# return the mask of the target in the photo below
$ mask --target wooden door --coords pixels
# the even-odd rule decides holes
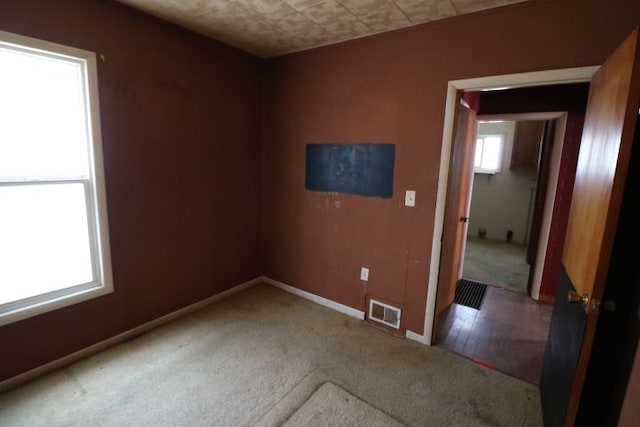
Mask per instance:
[[[640,240],[640,223],[637,218],[640,207],[640,168],[632,166],[640,164],[640,124],[637,120],[633,144],[631,152],[630,167],[628,171],[606,285],[598,318],[598,323],[579,407],[576,425],[584,426],[593,425],[612,426],[618,424],[628,385],[632,391],[634,386],[630,381],[640,335],[640,263],[638,263],[636,246]],[[640,407],[635,409],[640,416]],[[636,417],[636,426],[640,418]]]
[[[605,288],[629,164],[640,97],[640,73],[638,67],[638,29],[632,34],[611,56],[594,76],[591,84],[568,224],[557,296],[551,323],[541,382],[541,395],[545,425],[574,425],[598,321],[598,306]],[[569,292],[585,297],[584,304],[569,304],[566,297]]]
[[[474,151],[477,131],[476,113],[461,102],[461,98],[457,113],[456,126],[454,130],[454,140],[448,184],[443,231],[441,256],[436,305],[436,317],[450,305],[454,299],[456,283],[460,277],[460,272],[462,263],[463,249],[466,239],[467,222]]]

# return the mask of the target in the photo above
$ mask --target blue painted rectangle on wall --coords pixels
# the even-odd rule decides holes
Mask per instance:
[[[387,198],[391,198],[393,194],[393,186],[395,155],[395,144],[357,143],[359,144],[307,144],[306,149],[306,167],[305,186],[307,190],[329,192],[337,192]]]

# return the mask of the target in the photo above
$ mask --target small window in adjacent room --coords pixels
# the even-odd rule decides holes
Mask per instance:
[[[502,156],[504,141],[504,135],[480,135],[477,139],[475,152],[474,165],[474,173],[480,173],[493,174],[501,171],[502,161]]]
[[[99,121],[96,61],[94,53],[0,31],[0,325],[9,323],[112,292],[111,274]]]

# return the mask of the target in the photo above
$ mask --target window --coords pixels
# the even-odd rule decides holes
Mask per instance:
[[[112,292],[112,287],[97,94],[97,73],[94,53],[7,33],[0,31],[0,325],[5,324]]]
[[[481,173],[493,174],[501,171],[502,156],[504,141],[504,135],[482,135],[477,138],[474,163],[474,172]]]

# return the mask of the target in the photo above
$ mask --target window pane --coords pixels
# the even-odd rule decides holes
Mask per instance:
[[[88,153],[87,148],[87,129],[84,112],[84,103],[81,64],[59,60],[41,55],[37,56],[19,51],[0,48],[0,179],[18,179],[28,177],[82,177],[87,176]]]
[[[78,182],[67,184],[0,186],[0,268],[0,304],[93,281],[93,278],[84,186]]]
[[[501,154],[501,150],[502,138],[498,136],[490,136],[484,138],[484,147],[481,168],[489,170],[498,170],[500,166]]]
[[[476,143],[475,156],[474,163],[474,167],[478,168],[481,167],[482,161],[483,140],[483,138],[478,138]]]

